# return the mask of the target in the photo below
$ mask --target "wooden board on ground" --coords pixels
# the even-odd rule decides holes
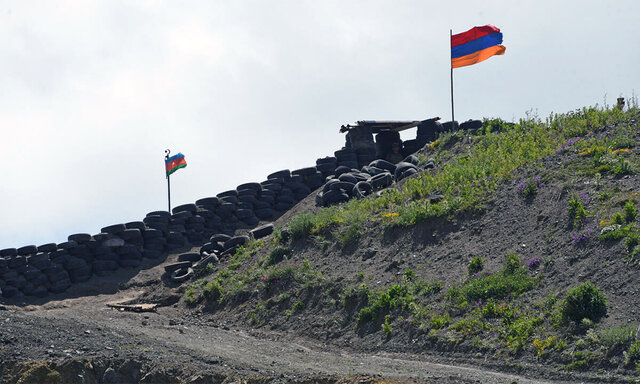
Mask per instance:
[[[158,304],[107,304],[108,307],[117,309],[121,311],[146,312],[155,312]]]

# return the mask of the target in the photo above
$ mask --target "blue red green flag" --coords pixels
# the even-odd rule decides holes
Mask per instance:
[[[460,34],[452,35],[451,40],[451,52],[452,68],[455,68],[472,65],[483,61],[495,55],[504,55],[506,47],[502,45],[503,40],[503,36],[499,28],[492,25],[486,25],[484,26],[478,26]]]
[[[184,156],[181,152],[175,155],[170,157],[165,160],[166,173],[167,177],[179,169],[187,167],[187,164]]]

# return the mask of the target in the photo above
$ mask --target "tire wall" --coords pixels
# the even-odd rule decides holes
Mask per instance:
[[[85,282],[95,275],[106,276],[121,268],[139,268],[145,258],[162,262],[170,254],[182,249],[202,246],[201,253],[222,257],[235,251],[236,245],[225,248],[218,235],[233,238],[237,230],[259,229],[254,234],[271,233],[258,226],[276,219],[318,188],[325,186],[315,199],[319,205],[328,205],[356,197],[363,197],[378,189],[388,187],[392,182],[417,172],[417,166],[407,163],[403,165],[401,171],[395,172],[395,166],[374,162],[396,140],[400,140],[397,134],[378,134],[375,144],[370,130],[349,131],[346,140],[346,145],[332,156],[318,159],[315,166],[293,170],[281,170],[268,175],[265,181],[241,184],[235,189],[173,208],[172,212],[162,211],[149,212],[141,221],[109,225],[96,234],[81,233],[70,235],[67,241],[59,244],[51,243],[39,246],[31,245],[0,250],[0,300],[19,300],[26,296],[44,297],[52,293],[63,293],[73,284]],[[422,147],[424,142],[438,136],[430,125],[421,129],[418,136],[405,151],[408,156]],[[369,165],[379,165],[387,170]]]

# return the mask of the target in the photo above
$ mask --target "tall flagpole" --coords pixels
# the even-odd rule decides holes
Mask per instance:
[[[170,176],[168,173],[166,177],[167,178],[168,194],[168,212],[171,213],[170,193]],[[165,170],[166,168],[166,161],[169,157],[171,151],[168,149],[166,149],[165,152]]]
[[[450,45],[451,59],[450,63],[451,67],[450,77],[451,79],[451,104],[452,122],[455,121],[454,114],[454,98],[453,81],[453,77],[452,52],[451,48],[452,44],[452,31],[450,28]]]

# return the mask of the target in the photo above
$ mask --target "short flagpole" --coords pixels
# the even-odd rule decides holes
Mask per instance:
[[[450,45],[451,59],[450,63],[451,67],[450,71],[451,87],[451,104],[452,122],[455,121],[454,114],[454,96],[453,81],[453,77],[452,52],[451,48],[452,44],[452,31],[450,28]]]
[[[168,196],[168,212],[171,213],[170,193],[170,176],[168,173],[166,177],[167,178]],[[166,150],[165,151],[165,160],[167,160],[169,157],[171,151],[168,149]],[[165,169],[166,167],[166,162],[165,163]]]

